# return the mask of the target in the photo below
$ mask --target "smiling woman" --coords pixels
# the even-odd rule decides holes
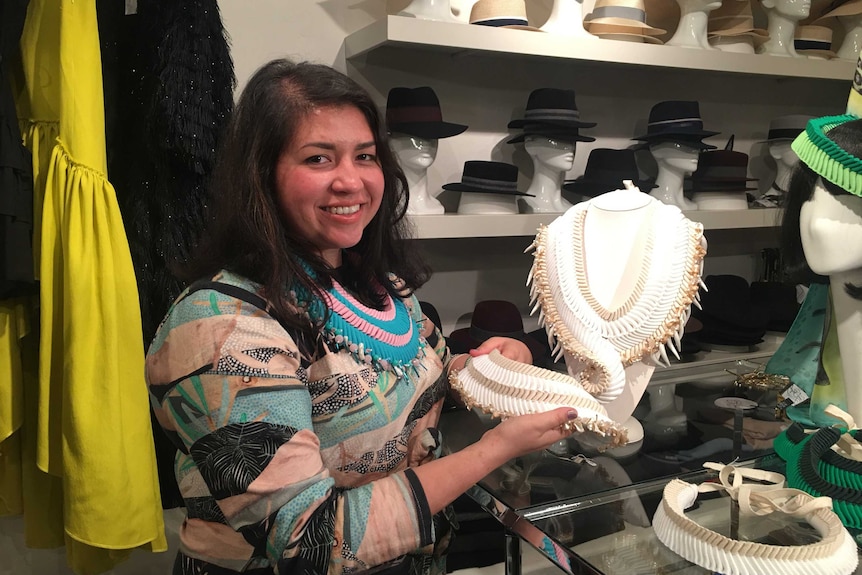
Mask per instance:
[[[193,267],[184,272],[191,285],[173,304],[148,351],[146,375],[157,419],[179,450],[174,467],[189,515],[182,527],[174,574],[346,573],[379,568],[375,573],[442,574],[451,531],[445,510],[456,497],[505,461],[564,439],[578,412],[566,406],[546,413],[509,418],[468,448],[443,458],[437,425],[444,398],[449,392],[447,374],[464,366],[466,355],[452,357],[439,330],[423,314],[414,293],[429,276],[424,266],[408,249],[403,219],[407,203],[407,182],[391,150],[374,101],[354,81],[326,66],[277,60],[264,65],[249,81],[233,113],[214,174],[211,226]],[[470,352],[476,356],[495,350],[508,359],[530,364],[530,350],[519,340],[496,337]]]

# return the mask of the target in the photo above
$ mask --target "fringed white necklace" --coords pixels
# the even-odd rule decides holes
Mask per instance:
[[[647,196],[648,204],[642,211],[646,235],[643,259],[632,292],[623,304],[615,309],[605,309],[591,291],[586,266],[589,247],[585,245],[584,226],[594,200],[578,203],[547,226],[542,226],[529,249],[534,249],[534,262],[528,278],[534,312],[540,310],[539,323],[545,327],[556,359],[567,353],[577,369],[569,369],[586,389],[602,402],[607,403],[619,396],[625,385],[625,367],[641,360],[668,366],[667,347],[676,357],[691,303],[696,305],[705,250],[702,226],[686,218],[679,209]]]
[[[579,416],[568,424],[573,431],[595,433],[607,443],[606,447],[625,445],[627,441],[626,429],[610,419],[604,407],[573,378],[565,374],[514,361],[502,356],[496,349],[488,354],[469,358],[463,369],[450,373],[450,383],[459,393],[469,408],[476,407],[495,417],[505,417],[544,412],[559,407],[574,407]]]
[[[704,483],[698,486],[676,479],[667,484],[653,520],[653,525],[657,538],[670,549],[687,560],[711,571],[728,575],[772,574],[791,575],[848,575],[854,572],[858,563],[856,545],[836,514],[831,510],[831,499],[827,497],[814,497],[800,490],[784,488],[784,477],[773,472],[707,463],[704,467],[720,470],[719,483]],[[804,520],[817,530],[822,539],[808,545],[780,546],[732,539],[701,526],[683,513],[694,504],[699,493],[725,489],[731,497],[738,502],[741,515],[762,515],[780,513]],[[770,485],[743,483],[744,477],[774,482]]]

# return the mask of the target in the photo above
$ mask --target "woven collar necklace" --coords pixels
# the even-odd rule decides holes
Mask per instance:
[[[719,483],[704,483],[698,486],[675,479],[666,485],[661,502],[652,521],[656,536],[663,544],[682,557],[711,571],[728,575],[749,575],[753,573],[766,573],[788,575],[848,575],[853,573],[858,563],[856,545],[836,514],[831,509],[831,500],[827,497],[814,497],[800,490],[784,488],[784,477],[779,474],[762,470],[740,468],[707,462],[704,467],[720,470]],[[738,502],[741,515],[763,515],[779,513],[804,520],[815,528],[821,536],[820,540],[807,545],[781,546],[732,539],[701,526],[685,515],[685,511],[694,504],[699,493],[725,489],[731,497]],[[744,477],[771,482],[772,486],[744,483]]]
[[[589,250],[584,237],[584,225],[592,208],[592,200],[575,205],[549,225],[541,227],[531,247],[534,251],[534,260],[529,279],[534,310],[541,309],[539,321],[555,341],[553,352],[557,359],[565,353],[572,374],[576,373],[581,385],[602,402],[610,402],[622,393],[625,385],[625,367],[643,359],[662,365],[669,364],[667,348],[676,356],[691,303],[698,305],[697,296],[705,251],[702,226],[687,219],[678,208],[664,204],[654,198],[649,198],[649,204],[639,211],[643,214],[640,224],[645,238],[645,247],[634,288],[624,303],[612,311],[601,306],[589,286],[585,264]],[[612,235],[614,230],[603,230]]]
[[[406,305],[402,300],[385,293],[386,303],[383,310],[377,310],[361,303],[341,284],[333,277],[331,288],[323,291],[324,301],[311,295],[304,287],[298,285],[290,292],[296,304],[305,311],[314,323],[322,322],[328,307],[329,313],[323,328],[323,335],[330,347],[337,351],[346,350],[358,361],[374,366],[378,370],[390,371],[400,377],[406,372],[416,374],[425,345]],[[306,271],[314,279],[314,272],[305,264]]]

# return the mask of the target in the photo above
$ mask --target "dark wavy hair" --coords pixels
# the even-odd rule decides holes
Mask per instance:
[[[785,201],[780,237],[780,244],[785,277],[789,281],[801,283],[829,283],[829,278],[813,271],[806,260],[803,249],[800,230],[800,216],[802,205],[812,197],[814,188],[819,176],[801,160],[792,172]],[[862,120],[852,120],[834,127],[827,132],[830,139],[847,152],[857,157],[862,157]],[[825,179],[820,179],[824,187],[831,195],[840,196],[849,192]]]
[[[211,183],[212,197],[209,226],[193,264],[183,271],[183,277],[189,281],[214,274],[221,269],[229,270],[261,284],[274,316],[308,336],[314,336],[320,326],[309,326],[308,322],[291,311],[288,293],[292,286],[300,285],[319,297],[323,288],[331,287],[333,274],[362,301],[377,308],[384,306],[386,298],[380,286],[393,295],[413,292],[428,280],[430,271],[414,252],[408,249],[408,230],[405,218],[408,189],[407,181],[389,145],[387,133],[375,103],[367,92],[353,80],[328,66],[318,64],[277,59],[265,64],[254,73],[243,90],[234,109],[219,149]],[[281,155],[290,145],[301,122],[314,109],[323,106],[354,106],[364,115],[374,136],[378,161],[384,175],[384,192],[379,210],[366,227],[358,244],[346,250],[342,269],[336,272],[320,257],[316,248],[289,225],[279,206],[276,184],[276,165]],[[313,277],[302,267],[303,260],[313,271]],[[404,284],[393,285],[392,274]]]

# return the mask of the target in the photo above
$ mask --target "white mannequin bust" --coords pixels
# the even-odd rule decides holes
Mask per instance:
[[[397,14],[401,15],[412,16],[420,19],[444,21],[459,22],[460,20],[453,15],[450,6],[450,0],[411,0],[410,4]]]
[[[583,26],[583,0],[554,0],[554,1],[549,19],[539,28],[543,31],[548,33],[594,39],[596,37],[586,31]]]
[[[681,210],[696,210],[696,204],[684,197],[684,177],[693,173],[697,168],[700,150],[696,147],[673,141],[662,141],[650,144],[650,150],[658,166],[658,171],[655,188],[649,194],[666,204],[678,206]]]
[[[862,50],[862,13],[849,16],[837,17],[845,32],[844,38],[840,47],[837,52],[837,58],[855,61]]]
[[[573,204],[562,198],[561,191],[566,172],[572,168],[574,163],[575,143],[539,135],[527,135],[524,140],[524,148],[533,159],[534,173],[528,192],[534,196],[519,198],[519,205],[522,213],[561,213],[568,209]]]
[[[849,193],[834,196],[824,187],[819,177],[811,198],[802,205],[800,213],[800,232],[805,258],[810,268],[815,272],[829,277],[844,378],[848,412],[857,422],[862,418],[862,302],[850,296],[845,289],[846,284],[862,287],[862,198]]]
[[[706,49],[711,50],[715,49],[709,43],[707,33],[709,12],[721,7],[721,0],[677,0],[680,10],[680,19],[674,35],[667,41],[667,45]]]
[[[736,36],[715,36],[708,39],[711,46],[721,51],[738,53],[755,54],[755,49],[752,37],[748,35],[740,35]]]
[[[429,193],[428,186],[427,169],[432,165],[436,158],[438,147],[438,139],[426,139],[416,136],[397,133],[390,138],[390,144],[407,179],[409,192],[408,215],[443,214],[445,210],[443,205],[433,196]]]
[[[794,37],[798,22],[809,15],[810,7],[810,0],[760,0],[767,14],[769,39],[759,47],[758,52],[787,57],[802,57],[796,51],[794,45]]]
[[[799,160],[798,156],[791,148],[791,140],[780,140],[768,143],[769,153],[776,163],[776,175],[773,181],[773,187],[786,194],[792,172]]]

